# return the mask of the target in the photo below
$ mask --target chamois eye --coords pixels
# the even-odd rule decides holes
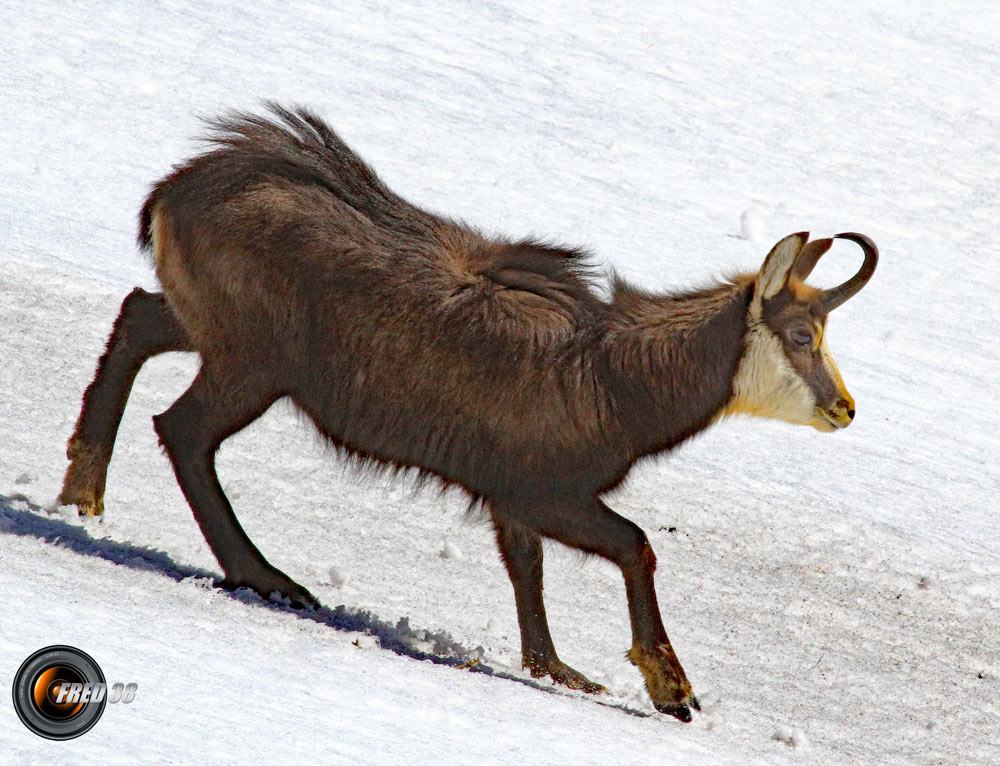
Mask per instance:
[[[796,344],[804,346],[812,344],[812,334],[806,330],[798,329],[790,331],[790,337]]]

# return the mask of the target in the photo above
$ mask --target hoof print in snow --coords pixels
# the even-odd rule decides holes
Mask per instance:
[[[765,236],[765,227],[758,213],[753,208],[747,208],[741,215],[740,221],[741,237],[751,242],[763,241]]]
[[[772,735],[773,740],[780,741],[791,747],[802,748],[807,747],[809,743],[805,733],[797,727],[779,726]]]
[[[340,588],[344,586],[347,581],[347,577],[338,569],[332,566],[327,571],[329,584],[335,587]]]

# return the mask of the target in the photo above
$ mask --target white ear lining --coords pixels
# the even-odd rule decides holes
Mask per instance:
[[[808,240],[808,233],[803,232],[784,237],[772,249],[766,258],[758,276],[758,282],[757,295],[763,298],[770,298],[777,294],[785,285],[799,252]]]

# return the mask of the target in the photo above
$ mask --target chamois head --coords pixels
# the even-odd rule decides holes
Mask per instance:
[[[864,250],[865,260],[859,271],[851,279],[833,289],[821,290],[805,285],[804,281],[820,258],[833,245],[830,238],[808,242],[808,233],[797,233],[784,238],[774,246],[754,280],[753,295],[749,308],[747,347],[734,381],[734,396],[725,410],[727,414],[742,413],[779,419],[795,424],[810,425],[821,431],[831,431],[848,426],[855,415],[855,404],[827,347],[824,334],[828,314],[858,292],[872,276],[878,259],[878,249],[870,239],[860,234],[844,233],[835,236],[856,242]]]

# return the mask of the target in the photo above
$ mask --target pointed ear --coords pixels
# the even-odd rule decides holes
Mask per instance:
[[[811,273],[818,261],[832,246],[832,238],[826,238],[824,239],[819,239],[809,242],[802,248],[797,257],[794,268],[792,273],[804,282]]]
[[[808,240],[808,232],[801,232],[785,237],[775,245],[766,258],[758,276],[755,296],[759,299],[769,299],[778,293],[787,283],[789,275],[800,251]]]

